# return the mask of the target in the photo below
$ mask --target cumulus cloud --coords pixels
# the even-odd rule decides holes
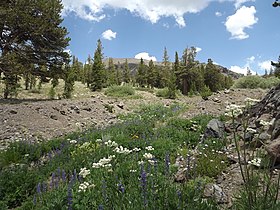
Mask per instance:
[[[136,55],[135,56],[136,59],[141,59],[141,58],[145,60],[150,60],[157,61],[157,60],[155,56],[150,56],[149,53],[145,52],[140,52],[142,53],[139,53]]]
[[[235,14],[232,15],[227,17],[227,21],[226,19],[225,25],[227,29],[231,34],[233,39],[236,39],[240,40],[245,39],[249,37],[250,36],[243,31],[247,28],[251,28],[252,26],[258,22],[258,18],[256,16],[255,18],[256,10],[254,6],[249,7],[243,6],[237,10]]]
[[[246,75],[247,74],[248,68],[249,68],[252,74],[255,75],[256,75],[256,72],[251,70],[248,66],[245,65],[244,67],[237,66],[235,65],[236,66],[231,66],[230,69],[231,71],[242,74]]]
[[[196,52],[198,52],[202,51],[202,48],[198,47],[196,47]]]
[[[107,40],[111,40],[116,38],[117,33],[112,31],[113,30],[109,29],[105,31],[102,33],[102,38]]]
[[[258,65],[260,68],[260,69],[270,71],[271,68],[273,68],[272,64],[271,66],[271,61],[270,60],[266,60],[266,61],[259,62]]]
[[[247,2],[253,2],[256,0],[235,0],[235,2],[234,6],[237,8],[238,8],[243,4]]]
[[[64,7],[62,14],[65,15],[72,12],[81,18],[92,21],[99,21],[105,18],[106,16],[103,9],[108,8],[118,10],[123,9],[127,10],[133,14],[138,16],[153,23],[157,23],[160,18],[165,17],[174,17],[177,24],[181,27],[187,26],[184,18],[184,14],[191,13],[196,13],[201,11],[208,6],[211,1],[209,0],[174,0],[172,1],[166,0],[108,0],[62,0]]]

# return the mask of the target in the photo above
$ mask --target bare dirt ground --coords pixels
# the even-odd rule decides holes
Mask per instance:
[[[162,99],[157,97],[153,94],[148,92],[139,91],[138,93],[144,98],[140,99],[117,99],[108,97],[101,93],[93,93],[85,98],[81,98],[69,100],[64,100],[30,99],[20,99],[8,100],[0,99],[0,148],[5,148],[11,142],[18,140],[25,140],[27,139],[32,141],[45,140],[55,137],[61,136],[71,132],[85,129],[93,125],[101,127],[117,122],[117,114],[131,112],[141,105],[146,104],[162,103],[167,106],[175,100]],[[222,91],[211,96],[207,101],[198,96],[192,97],[181,97],[175,101],[185,104],[190,108],[181,116],[186,118],[190,118],[200,114],[210,114],[216,116],[224,113],[225,106],[232,103],[243,104],[246,97],[258,99],[262,98],[267,91],[258,89],[254,90],[250,90],[234,89],[235,90]],[[113,107],[114,112],[110,113],[106,107],[108,105]]]

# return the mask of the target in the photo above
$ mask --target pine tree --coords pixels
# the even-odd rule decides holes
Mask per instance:
[[[156,78],[157,80],[156,74],[156,70],[155,66],[152,59],[151,61],[150,59],[148,67],[148,74],[147,83],[150,88],[154,88],[156,84]]]
[[[139,63],[136,77],[136,81],[139,85],[141,87],[145,87],[147,84],[147,75],[146,66],[143,59],[141,57],[140,63]]]
[[[176,83],[175,65],[176,64],[174,64],[172,69],[170,73],[170,77],[168,83],[168,98],[171,99],[175,99],[176,97],[176,92],[177,88]]]
[[[123,73],[123,82],[126,83],[130,83],[131,80],[130,71],[128,64],[128,60],[126,59],[124,64]]]
[[[164,47],[164,51],[163,60],[162,74],[163,86],[166,87],[168,86],[170,76],[171,72],[171,68],[168,54],[167,49],[168,48]]]
[[[48,0],[32,1],[20,0],[14,1],[2,0],[0,4],[0,72],[3,72],[5,83],[4,97],[7,98],[17,85],[17,79],[27,71],[29,71],[28,67],[32,64],[36,67],[29,73],[42,77],[54,77],[54,75],[62,75],[62,65],[68,62],[69,54],[63,51],[68,45],[70,39],[65,37],[68,33],[66,28],[60,26],[63,20],[60,15],[63,6],[60,0]],[[40,67],[44,65],[47,67],[48,71],[44,72],[40,71]]]
[[[64,92],[63,94],[64,98],[68,98],[68,99],[72,97],[72,93],[74,89],[74,86],[76,78],[76,69],[72,67],[71,67],[68,65],[67,64],[64,68],[64,81],[65,83],[64,88]],[[72,59],[75,60],[75,58]]]
[[[208,62],[206,66],[204,78],[205,85],[209,87],[212,92],[215,92],[221,89],[222,87],[222,81],[223,83],[222,75],[213,63],[214,62],[210,59],[208,59]]]
[[[280,77],[280,55],[278,58],[278,62],[277,63],[273,62],[271,62],[271,64],[274,68],[275,66],[274,71],[274,76],[278,77],[279,79]]]
[[[103,61],[102,44],[100,38],[97,42],[97,48],[94,54],[94,58],[92,66],[91,76],[90,87],[92,91],[94,91],[101,90],[103,87],[103,83],[105,79],[105,69],[102,59]]]

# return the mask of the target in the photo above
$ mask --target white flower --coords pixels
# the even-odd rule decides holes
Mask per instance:
[[[155,149],[151,146],[148,146],[144,148],[149,151],[153,151]]]
[[[144,161],[142,160],[140,161],[138,161],[139,166],[140,165],[144,164]]]
[[[88,170],[85,168],[81,168],[81,170],[79,174],[81,176],[84,178],[88,175],[90,174],[90,170]]]
[[[88,189],[93,188],[96,186],[93,184],[91,184],[87,182],[84,182],[80,184],[78,188],[79,188],[78,191],[79,192],[84,192]]]
[[[76,144],[78,142],[75,140],[70,140],[69,143],[72,144]]]
[[[112,166],[110,162],[111,162],[114,157],[115,159],[115,155],[112,155],[107,158],[104,158],[100,159],[97,163],[93,163],[92,166],[92,168],[111,168]]]
[[[138,152],[142,150],[139,148],[135,148],[131,151]]]
[[[257,131],[256,130],[251,128],[247,128],[246,131],[253,134],[257,133]]]
[[[157,160],[153,160],[149,159],[148,161],[151,165],[155,165],[156,161]]]
[[[109,140],[103,144],[107,145],[105,146],[112,147],[118,147],[118,144],[114,141]]]
[[[154,156],[150,153],[146,153],[142,156],[146,159],[152,159],[153,157]]]
[[[260,122],[260,125],[267,126],[273,124],[271,122],[263,121],[265,120],[260,120],[259,124]]]
[[[226,106],[226,111],[225,115],[228,116],[232,117],[236,117],[242,114],[243,113],[242,106],[234,105],[236,104],[233,104]]]
[[[129,172],[134,173],[138,171],[136,170],[131,169]]]
[[[113,150],[113,151],[120,154],[128,154],[132,152],[132,150],[130,150],[127,148],[125,148],[121,146],[117,147]]]
[[[245,101],[248,106],[251,106],[259,102],[260,100],[250,98],[246,98]]]
[[[23,156],[28,157],[29,157],[29,154],[26,154]]]
[[[96,139],[96,143],[102,143],[102,139]]]
[[[250,161],[248,161],[248,163],[255,166],[260,167],[262,159],[261,161],[261,158],[256,158]]]

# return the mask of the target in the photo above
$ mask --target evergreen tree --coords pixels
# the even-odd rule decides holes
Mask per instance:
[[[64,88],[64,92],[63,94],[64,98],[68,98],[68,99],[72,97],[72,93],[74,89],[74,86],[76,78],[76,69],[72,67],[71,67],[68,65],[67,64],[64,68],[64,81],[65,83]],[[73,61],[75,59],[74,57]]]
[[[192,48],[186,48],[182,56],[182,67],[181,67],[179,76],[182,83],[180,88],[183,94],[186,95],[191,91],[197,91],[195,90],[194,90],[196,85],[195,84],[195,80],[197,77],[197,71],[196,73],[197,68],[195,67],[197,64],[197,62],[195,62],[196,52],[196,48],[194,47],[190,47]]]
[[[166,46],[164,49],[163,61],[162,74],[163,86],[166,87],[169,85],[169,82],[171,71],[169,58]]]
[[[181,77],[181,68],[179,58],[177,50],[175,53],[175,61],[173,67],[176,78],[176,85],[177,87],[181,87],[182,86]]]
[[[128,60],[126,59],[124,64],[123,73],[123,82],[126,83],[130,83],[131,78],[130,75],[130,70],[128,64]]]
[[[150,59],[148,67],[148,74],[147,83],[150,88],[154,88],[156,85],[156,78],[157,80],[156,74],[156,70],[155,66],[152,59],[151,61]]]
[[[107,71],[108,81],[107,80],[108,85],[113,85],[117,84],[117,80],[116,75],[117,77],[116,73],[116,69],[114,63],[113,58],[109,58]]]
[[[33,64],[37,68],[32,69],[31,74],[43,77],[53,77],[53,75],[62,75],[62,66],[65,62],[69,62],[68,57],[70,56],[64,50],[68,45],[70,39],[65,37],[68,33],[66,28],[60,26],[63,20],[60,15],[63,6],[60,0],[46,0],[34,1],[18,0],[16,1],[2,0],[0,4],[0,72],[3,72],[5,83],[4,97],[7,98],[11,92],[17,85],[18,78],[24,74],[28,69],[29,65]],[[43,65],[47,66],[48,71],[42,73],[40,70]]]
[[[105,69],[102,59],[103,61],[102,44],[100,38],[97,42],[97,48],[94,54],[94,58],[92,66],[91,76],[90,87],[92,91],[95,91],[100,90],[103,88],[103,84],[105,79]]]
[[[222,75],[213,63],[214,62],[210,59],[208,59],[208,62],[206,66],[204,78],[205,85],[209,87],[212,92],[215,92],[222,88],[222,84],[223,80]]]
[[[141,57],[140,63],[139,63],[136,77],[136,81],[139,85],[141,87],[145,87],[147,84],[147,75],[146,66],[143,59]]]
[[[173,99],[177,98],[176,97],[176,92],[177,88],[176,83],[176,78],[175,69],[176,71],[175,62],[173,66],[173,67],[170,73],[170,77],[168,83],[168,98]]]
[[[278,0],[276,0],[272,5],[274,7],[276,7],[280,6],[280,2],[279,4]]]
[[[277,63],[273,62],[271,62],[271,64],[274,68],[275,66],[274,71],[274,75],[279,78],[280,78],[280,55],[278,58],[278,62]]]
[[[90,83],[92,80],[92,76],[91,72],[92,68],[92,59],[90,55],[89,54],[86,62],[83,67],[83,75],[82,80],[81,78],[83,84],[87,84],[88,89],[90,87]]]

